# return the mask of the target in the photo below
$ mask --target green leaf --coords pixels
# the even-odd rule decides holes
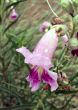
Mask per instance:
[[[71,82],[76,78],[78,77],[78,72],[75,73],[69,78]]]
[[[78,25],[78,13],[75,17],[74,15],[73,22],[75,26]]]
[[[20,3],[28,0],[19,0],[16,2],[14,2],[5,7],[5,11],[11,7],[12,6],[16,6]]]
[[[4,33],[8,30],[9,30],[10,27],[15,24],[18,19],[18,17],[16,20],[11,23],[4,29]]]
[[[60,3],[64,10],[65,10],[69,13],[71,13],[73,9],[71,4],[70,0],[60,0],[61,2]]]
[[[21,100],[18,93],[14,91],[11,91],[13,90],[6,88],[8,87],[3,87],[3,85],[1,86],[0,84],[0,91],[4,92],[5,93],[9,93],[10,95],[14,95],[17,99],[20,104],[22,104]]]

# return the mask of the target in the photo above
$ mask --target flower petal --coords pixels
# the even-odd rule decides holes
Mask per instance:
[[[44,71],[43,75],[42,73],[42,78],[43,82],[49,84],[51,87],[51,91],[55,91],[58,87],[57,78],[57,74],[53,72],[50,71],[46,72],[48,71]],[[48,73],[49,73],[49,74],[48,75]],[[55,75],[54,76],[54,74],[55,74]]]
[[[51,61],[53,57],[56,49],[57,48],[58,40],[58,39],[55,29],[52,29],[50,30],[46,33],[44,35],[38,43],[35,49],[34,48],[34,53],[37,53],[42,55],[43,56],[48,57]]]
[[[34,92],[38,90],[39,88],[40,83],[38,82],[39,83],[34,83],[34,85],[32,87],[31,91]]]
[[[31,53],[27,48],[22,46],[21,48],[16,49],[16,51],[22,54],[25,58],[28,57]]]
[[[49,70],[47,70],[48,72],[48,74],[52,79],[57,80],[58,76],[56,72],[53,72]]]
[[[51,85],[51,91],[55,91],[58,87],[58,85],[57,81],[53,81]]]
[[[53,66],[50,59],[49,58],[42,55],[40,54],[35,53],[31,54],[26,60],[25,58],[25,63],[27,63],[27,62],[33,65],[42,66],[44,68],[49,68],[53,67]]]
[[[36,67],[32,69],[30,73],[30,75],[25,79],[30,83],[29,87],[31,87],[31,91],[33,92],[39,89],[40,82],[38,74]]]
[[[29,63],[30,64],[39,66],[46,67],[48,68],[53,67],[53,66],[50,59],[49,58],[37,53],[31,53],[27,48],[24,47],[16,49],[16,51],[22,54],[25,58],[25,63]]]

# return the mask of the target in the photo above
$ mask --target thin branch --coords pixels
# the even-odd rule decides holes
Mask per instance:
[[[46,0],[47,3],[51,11],[55,16],[56,17],[58,17],[59,19],[59,17],[53,10],[48,0]]]

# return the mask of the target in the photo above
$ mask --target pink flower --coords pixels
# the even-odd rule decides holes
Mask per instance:
[[[54,29],[49,30],[46,34],[45,32],[44,36],[41,39],[32,53],[27,49],[28,48],[23,47],[15,50],[18,52],[19,52],[24,55],[25,59],[25,63],[30,64],[32,64],[33,65],[30,72],[29,76],[26,78],[27,80],[30,84],[29,86],[33,89],[30,90],[35,91],[39,89],[40,82],[43,81],[45,83],[49,84],[51,88],[51,92],[52,91],[56,90],[58,86],[57,81],[57,73],[50,71],[49,70],[53,65],[52,66],[51,60],[53,57],[53,55],[57,47],[58,39],[57,35]]]
[[[41,24],[39,31],[42,32],[44,32],[47,27],[48,29],[51,25],[49,22],[45,21],[45,22]]]
[[[12,9],[12,10],[9,17],[10,20],[16,20],[18,16],[18,14],[17,14],[15,9]]]

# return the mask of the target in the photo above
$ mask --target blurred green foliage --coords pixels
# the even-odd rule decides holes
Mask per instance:
[[[35,36],[40,36],[43,35],[38,32],[39,24],[46,18],[48,13],[44,14],[42,19],[36,22],[37,26],[35,28],[31,27],[31,25],[30,24],[25,27],[21,29],[21,27],[16,29],[14,29],[16,24],[15,24],[18,20],[19,18],[15,21],[12,22],[8,21],[8,17],[9,9],[11,6],[17,7],[21,2],[27,2],[24,0],[19,0],[15,2],[11,2],[8,4],[4,2],[7,0],[0,0],[0,110],[3,110],[7,108],[5,107],[8,107],[7,110],[63,110],[65,107],[65,110],[69,110],[72,103],[71,103],[74,96],[76,96],[76,94],[78,91],[77,86],[78,88],[78,69],[77,71],[78,65],[78,58],[76,57],[71,56],[70,51],[65,47],[66,48],[62,49],[62,43],[60,38],[58,48],[55,54],[55,58],[53,62],[54,63],[54,67],[53,70],[58,72],[64,72],[68,75],[70,82],[70,84],[68,85],[72,86],[72,89],[70,90],[64,90],[59,88],[57,91],[53,92],[53,93],[48,90],[44,90],[43,88],[39,89],[37,92],[33,93],[31,93],[30,88],[29,90],[28,84],[25,79],[25,78],[28,74],[30,70],[29,66],[26,64],[24,64],[24,59],[21,55],[16,52],[16,49],[22,46],[26,46],[27,47],[32,51],[33,51],[34,47],[39,39],[41,39],[38,37],[37,40]],[[73,29],[69,31],[69,35],[75,35],[71,32],[73,31],[74,33]],[[68,23],[67,20],[66,23]]]

